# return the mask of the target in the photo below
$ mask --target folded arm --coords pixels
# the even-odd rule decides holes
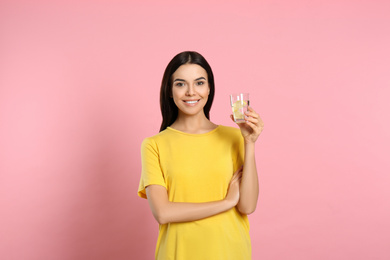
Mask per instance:
[[[230,183],[228,192],[226,196],[223,200],[199,203],[173,202],[169,201],[167,191],[165,187],[158,185],[151,185],[146,187],[146,193],[151,210],[155,218],[159,224],[164,224],[176,222],[184,222],[193,221],[205,218],[227,211],[237,205],[239,198],[239,187],[241,179],[241,169],[234,174]]]

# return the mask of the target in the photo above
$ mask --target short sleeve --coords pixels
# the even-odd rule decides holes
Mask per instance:
[[[142,168],[141,177],[138,190],[138,196],[142,198],[147,198],[146,194],[145,189],[148,185],[154,184],[163,186],[167,188],[161,168],[158,149],[156,142],[150,138],[146,138],[142,143],[141,148],[141,152]]]
[[[244,152],[245,148],[244,144],[244,140],[240,132],[239,134],[236,148],[237,150],[237,155],[234,167],[234,171],[235,171],[244,164]]]

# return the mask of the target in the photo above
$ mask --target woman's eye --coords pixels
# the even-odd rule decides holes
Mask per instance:
[[[184,83],[179,82],[175,84],[175,85],[179,87],[184,86]]]
[[[197,81],[197,85],[203,85],[205,83],[203,81],[199,81],[198,83]]]

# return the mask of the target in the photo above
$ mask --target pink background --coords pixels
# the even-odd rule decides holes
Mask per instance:
[[[172,57],[183,50],[196,50],[204,55],[214,70],[216,81],[216,97],[210,116],[215,123],[234,126],[229,117],[228,93],[239,91],[250,91],[252,104],[266,123],[257,145],[257,158],[261,190],[257,211],[250,216],[254,259],[345,260],[390,259],[390,131],[390,28],[390,1],[310,1],[214,1],[173,1],[104,1],[66,2],[0,1],[0,258],[7,260],[153,259],[158,227],[150,212],[147,201],[136,196],[140,173],[140,145],[144,137],[157,134],[161,121],[158,97],[163,70]]]

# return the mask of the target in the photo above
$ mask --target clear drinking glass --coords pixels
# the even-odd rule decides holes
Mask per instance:
[[[230,96],[230,100],[233,113],[234,121],[237,123],[244,123],[245,121],[245,113],[248,109],[249,103],[249,93],[238,93],[236,94],[231,94]]]

